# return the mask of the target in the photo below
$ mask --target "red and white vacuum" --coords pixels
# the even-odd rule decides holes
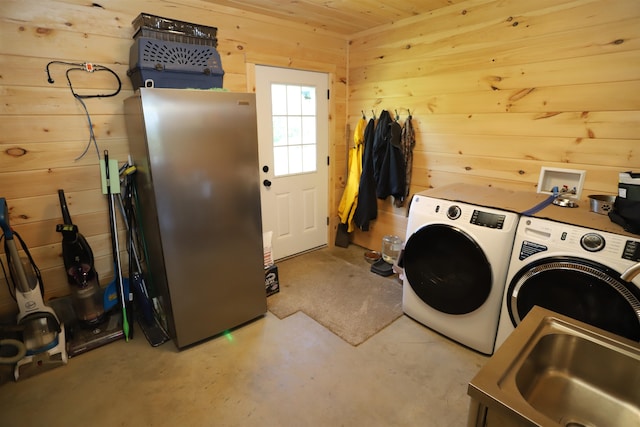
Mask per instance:
[[[3,341],[2,345],[15,346],[15,355],[4,359],[0,363],[9,363],[14,364],[14,376],[16,381],[20,378],[29,377],[44,371],[66,364],[68,358],[66,348],[64,327],[53,309],[45,304],[43,298],[43,289],[39,272],[23,240],[10,228],[8,207],[4,198],[0,198],[0,227],[4,233],[5,247],[5,253],[16,300],[19,310],[17,317],[17,328],[22,334],[22,340],[7,339]],[[17,237],[27,258],[21,258],[15,241]]]

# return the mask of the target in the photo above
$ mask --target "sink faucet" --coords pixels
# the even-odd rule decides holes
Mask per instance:
[[[639,274],[640,274],[640,262],[638,262],[630,267],[622,273],[621,278],[623,280],[630,282]]]

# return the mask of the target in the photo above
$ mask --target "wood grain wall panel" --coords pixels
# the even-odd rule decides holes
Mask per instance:
[[[95,165],[81,166],[20,171],[16,172],[7,172],[3,174],[3,181],[6,185],[2,190],[3,197],[10,199],[56,194],[59,189],[64,189],[67,201],[67,205],[71,204],[69,195],[73,192],[84,190],[90,190],[92,191],[96,189],[95,183],[99,182],[99,173]],[[59,188],[62,183],[65,188]]]
[[[17,226],[47,220],[62,220],[58,195],[56,189],[56,193],[39,196],[15,199],[9,205],[9,212],[12,226]],[[73,208],[69,205],[70,213],[73,219],[76,215],[80,215],[90,213],[105,213],[107,209],[107,196],[102,194],[101,189],[95,189],[76,192],[68,194],[65,190],[65,198],[68,198],[68,203],[74,200]],[[108,221],[103,224],[108,226]]]
[[[50,171],[55,173],[59,168],[93,165],[98,165],[98,159],[95,147],[90,146],[88,154],[78,160],[73,161],[80,156],[88,145],[88,135],[85,140],[72,142],[61,141],[11,144],[13,143],[0,144],[0,168],[2,174],[11,172],[32,170],[37,171]],[[108,149],[113,159],[124,161],[129,153],[126,139],[117,139],[99,141],[101,149]],[[34,190],[25,189],[23,193],[20,186],[11,190],[13,194],[28,194]],[[91,181],[98,180],[100,175],[96,173],[84,177]],[[12,175],[2,175],[2,181],[11,179]],[[71,158],[73,163],[68,163]],[[96,183],[95,188],[100,184]]]
[[[46,289],[45,299],[69,294],[61,257],[60,237],[54,226],[61,221],[57,190],[64,188],[73,220],[88,239],[96,256],[96,266],[103,286],[113,277],[106,197],[101,193],[97,154],[93,146],[82,159],[75,160],[85,149],[89,140],[89,126],[84,111],[69,89],[63,65],[52,64],[50,69],[54,84],[48,84],[45,67],[49,61],[90,62],[112,68],[121,79],[122,91],[116,97],[85,100],[100,151],[108,149],[111,158],[124,162],[129,152],[122,101],[134,93],[127,73],[133,33],[132,21],[142,12],[218,27],[218,47],[224,71],[224,88],[238,93],[253,89],[253,76],[246,71],[255,63],[330,73],[332,98],[330,104],[330,153],[344,150],[345,144],[342,134],[346,123],[347,41],[345,37],[322,29],[196,0],[114,0],[93,3],[80,0],[5,0],[0,5],[0,64],[1,70],[0,93],[3,98],[0,115],[0,197],[7,198],[12,223],[38,258]],[[107,72],[90,74],[80,72],[71,74],[74,89],[81,94],[113,91],[117,85]],[[336,225],[337,198],[342,192],[331,173],[329,198],[333,230]],[[0,290],[0,317],[16,311],[15,302]],[[124,224],[119,223],[120,234],[124,232]],[[124,260],[126,252],[124,246],[120,248]]]
[[[64,192],[71,212],[73,222],[78,226],[80,232],[87,238],[97,236],[104,236],[104,228],[108,227],[109,221],[108,216],[104,211],[81,213],[88,208],[80,206],[71,203],[75,198],[76,193],[70,193]],[[18,224],[13,228],[19,233],[28,244],[38,246],[52,244],[59,244],[61,240],[60,234],[56,232],[56,225],[62,222],[62,217],[40,221]],[[78,197],[82,197],[82,193],[78,193]]]
[[[633,51],[571,60],[566,60],[485,70],[443,74],[428,74],[424,76],[407,79],[389,79],[388,84],[394,88],[382,90],[377,83],[368,79],[350,88],[352,100],[358,102],[370,99],[366,94],[376,92],[376,100],[398,97],[403,94],[414,98],[413,105],[421,101],[433,110],[438,104],[430,101],[446,94],[451,95],[455,94],[460,95],[482,91],[486,93],[497,92],[494,96],[499,96],[503,93],[513,94],[529,91],[539,91],[549,87],[554,89],[567,87],[571,89],[578,85],[624,83],[635,82],[640,61],[637,57],[637,51]],[[576,99],[575,104],[579,103],[585,97]],[[634,102],[626,99],[626,103]],[[614,65],[619,61],[619,66]],[[572,80],[570,76],[575,76]]]
[[[402,124],[408,109],[412,113],[416,136],[411,193],[456,182],[466,182],[535,192],[541,166],[587,170],[582,198],[592,194],[614,194],[617,188],[618,172],[640,168],[640,102],[637,96],[640,86],[640,4],[632,1],[611,2],[596,0],[575,1],[503,2],[479,0],[465,2],[358,34],[351,40],[349,60],[349,123],[354,125],[363,111],[399,110]],[[379,221],[386,234],[402,234],[402,213],[392,209],[391,199],[379,202]],[[379,248],[380,242],[363,232],[356,231],[353,241]]]
[[[359,110],[386,105],[400,105],[400,111],[410,110],[415,113],[460,113],[471,109],[477,113],[520,112],[575,111],[637,111],[640,107],[640,99],[629,98],[628,93],[637,92],[640,88],[640,82],[636,80],[581,84],[578,92],[575,85],[524,87],[512,89],[477,90],[465,92],[453,91],[449,92],[425,79],[422,86],[422,80],[412,79],[412,82],[396,80],[389,82],[389,86],[384,93],[371,85],[356,89],[351,93],[361,95],[363,98],[351,98],[354,107],[349,113],[356,116]],[[376,91],[377,97],[373,101],[374,105],[368,105],[372,100],[365,95],[372,90]],[[433,86],[433,92],[426,91],[423,86]],[[360,105],[360,109],[355,108]]]
[[[601,139],[553,137],[531,137],[527,136],[438,134],[426,134],[418,133],[414,152],[455,154],[462,156],[480,156],[489,154],[493,157],[526,159],[544,162],[609,166],[617,167],[622,166],[629,169],[637,167],[637,158],[640,145],[640,139]],[[619,153],[627,153],[626,158]]]
[[[33,143],[55,141],[87,141],[89,137],[89,130],[87,118],[81,115],[24,115],[0,117],[0,126],[4,130],[0,138],[0,145],[17,144],[28,141]],[[89,110],[95,138],[99,141],[127,138],[123,114],[91,114],[91,110]]]
[[[468,114],[433,114],[425,116],[415,117],[414,124],[419,125],[422,130],[431,133],[447,133],[493,135],[513,135],[551,137],[555,136],[581,138],[597,138],[636,139],[640,132],[640,111],[557,112],[553,111],[542,113],[483,113],[477,114],[471,110]]]
[[[0,88],[0,93],[5,101],[0,107],[0,114],[5,114],[13,116],[39,116],[74,115],[79,123],[86,125],[87,120],[78,114],[84,114],[81,104],[73,96],[69,89],[46,87],[20,86],[4,86]],[[96,115],[107,115],[122,114],[122,104],[126,94],[122,92],[113,98],[87,99],[85,103],[92,117]],[[89,93],[87,89],[82,89],[78,94]],[[92,88],[91,91],[101,90],[101,88]]]
[[[593,54],[602,53],[606,50],[619,48],[629,42],[637,44],[637,34],[633,31],[634,7],[622,1],[604,6],[601,0],[579,2],[547,0],[543,2],[532,2],[514,1],[510,2],[490,1],[476,7],[467,7],[472,1],[439,10],[429,15],[395,23],[386,27],[381,27],[355,37],[351,42],[350,63],[357,66],[393,63],[411,57],[446,58],[448,63],[461,65],[465,63],[477,66],[488,65],[521,59],[524,63],[579,56],[585,52],[575,52],[576,48],[586,48]]]
[[[121,38],[92,33],[80,33],[75,31],[70,27],[66,29],[56,29],[25,23],[16,24],[9,22],[3,22],[0,32],[5,42],[2,49],[4,54],[32,57],[51,58],[48,60],[62,60],[70,62],[83,62],[87,61],[104,65],[120,63],[126,65],[129,61],[129,49],[131,45],[131,40],[127,38]]]

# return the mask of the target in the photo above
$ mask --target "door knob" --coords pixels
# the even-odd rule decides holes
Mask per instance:
[[[270,187],[272,183],[270,180],[266,179],[263,181],[263,185],[266,187]]]

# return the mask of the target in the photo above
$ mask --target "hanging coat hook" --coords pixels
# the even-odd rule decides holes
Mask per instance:
[[[399,116],[398,111],[397,109],[393,110],[395,111],[395,120],[398,121],[400,117]]]
[[[411,109],[407,109],[409,119],[413,118],[412,117],[410,110]]]
[[[366,119],[366,114],[365,116],[364,110],[361,110],[363,120],[364,119]]]
[[[376,118],[375,111],[374,110],[370,110],[372,111],[372,118],[375,119]]]

